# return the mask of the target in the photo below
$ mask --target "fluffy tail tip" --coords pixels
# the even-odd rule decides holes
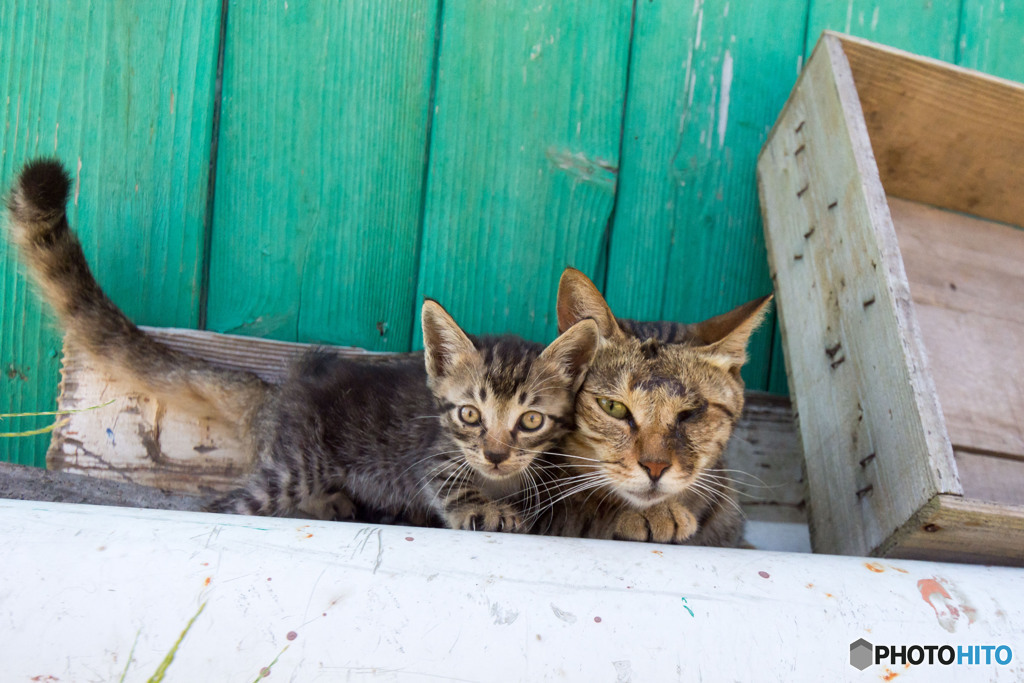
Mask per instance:
[[[38,215],[64,211],[70,193],[71,178],[59,160],[48,158],[41,158],[30,161],[23,167],[10,198],[10,209],[16,213],[30,212]]]

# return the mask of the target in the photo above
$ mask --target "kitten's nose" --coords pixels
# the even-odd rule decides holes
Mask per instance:
[[[642,461],[638,463],[648,474],[652,481],[657,481],[663,473],[665,469],[669,468],[669,463],[649,461],[644,462]]]
[[[485,451],[484,455],[487,460],[496,465],[500,464],[509,458],[510,454],[508,451],[501,452]]]

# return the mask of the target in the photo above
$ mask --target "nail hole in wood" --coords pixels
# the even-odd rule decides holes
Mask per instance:
[[[800,155],[805,149],[805,145],[801,144],[796,150],[795,149],[794,156]]]
[[[829,358],[833,358],[836,354],[841,348],[841,343],[837,343],[835,346],[825,349],[825,353]]]
[[[924,531],[930,533],[934,533],[940,531],[940,527],[934,524],[927,524],[922,527]]]
[[[874,304],[876,300],[875,296],[863,302],[863,307],[866,308]]]
[[[803,259],[803,254],[795,254],[793,258],[795,262]]]
[[[863,468],[870,462],[875,459],[877,453],[872,453],[859,461],[860,466]]]
[[[799,199],[809,188],[809,184],[805,184],[805,186],[796,193],[796,195]]]
[[[873,485],[869,485],[861,489],[856,492],[857,499],[861,499],[873,490]]]
[[[806,239],[810,237],[814,233],[816,228],[815,227],[811,227],[809,231],[804,234],[804,238]]]
[[[805,121],[801,121],[795,129],[794,133],[799,133],[805,125]]]
[[[845,356],[843,356],[838,359],[830,364],[830,366],[833,370],[835,369],[845,361]]]
[[[832,203],[827,206],[828,210],[832,210],[833,209],[837,206],[838,202],[837,201],[833,201]]]

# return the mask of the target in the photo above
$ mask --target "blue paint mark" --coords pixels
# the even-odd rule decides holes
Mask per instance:
[[[113,431],[109,428],[106,429],[106,434],[112,445],[116,446],[115,436]]]
[[[684,603],[687,603],[687,599],[684,597],[682,597],[682,601],[684,604],[685,609],[690,613],[691,617],[694,617],[695,615],[691,608],[687,605]]]

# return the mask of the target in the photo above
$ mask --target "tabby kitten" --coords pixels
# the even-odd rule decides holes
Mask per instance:
[[[744,386],[740,376],[749,337],[763,319],[771,298],[766,296],[698,324],[687,325],[668,322],[642,322],[616,319],[599,291],[584,274],[570,267],[564,272],[559,285],[557,309],[560,330],[589,318],[596,321],[603,340],[576,400],[576,429],[563,443],[565,477],[549,490],[551,501],[537,529],[540,533],[733,547],[742,539],[743,518],[728,470],[722,469],[724,449],[744,406]]]
[[[252,373],[226,369],[168,348],[144,334],[108,299],[93,277],[65,215],[70,179],[58,161],[38,160],[25,166],[8,200],[12,240],[67,333],[68,341],[84,350],[100,366],[160,399],[230,425],[254,459],[254,469],[246,485],[211,502],[210,510],[248,514],[309,516],[328,519],[352,517],[358,505],[360,514],[440,521],[451,528],[518,531],[528,523],[522,507],[545,486],[543,465],[534,462],[538,453],[551,450],[572,428],[574,399],[598,345],[597,324],[588,320],[572,325],[547,348],[510,336],[474,339],[466,335],[439,304],[427,299],[422,310],[425,353],[354,360],[318,350],[297,360],[283,385],[269,384]]]

